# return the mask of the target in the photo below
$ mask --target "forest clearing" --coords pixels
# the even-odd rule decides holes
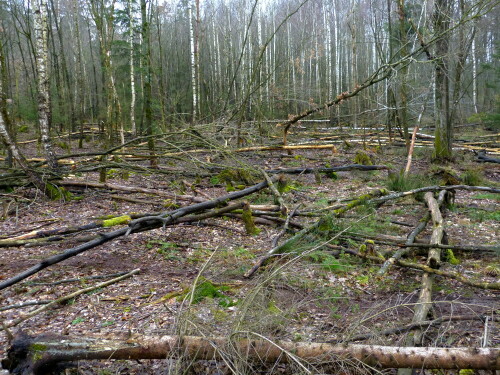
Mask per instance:
[[[498,44],[499,1],[321,1],[230,2],[218,1],[35,1],[32,5],[13,0],[0,3],[2,30],[0,37],[0,374],[397,374],[479,374],[500,372],[500,225],[500,110]]]

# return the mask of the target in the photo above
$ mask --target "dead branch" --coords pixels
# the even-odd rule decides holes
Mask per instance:
[[[267,180],[260,183],[239,191],[234,192],[212,200],[194,204],[171,211],[163,212],[153,216],[149,216],[137,219],[129,223],[129,227],[122,228],[109,232],[99,234],[99,237],[90,241],[67,250],[61,253],[48,258],[28,269],[7,280],[0,282],[0,290],[4,289],[52,265],[77,255],[85,251],[101,245],[116,238],[132,233],[146,231],[175,223],[180,217],[213,208],[226,205],[229,201],[241,198],[245,196],[261,190],[267,187]],[[272,182],[277,181],[279,177],[273,177]]]
[[[33,317],[44,311],[48,310],[54,306],[74,298],[84,293],[87,293],[96,289],[103,288],[132,276],[138,273],[141,269],[135,269],[129,273],[95,285],[87,288],[81,289],[59,298],[35,310],[20,316],[20,317],[6,324],[2,325],[1,329],[5,330],[12,327],[16,326],[24,321]]]
[[[319,362],[327,364],[344,360],[356,360],[368,365],[379,368],[454,369],[476,369],[495,370],[500,369],[500,348],[479,348],[397,347],[353,344],[343,345],[334,345],[326,343],[275,341],[251,338],[249,332],[242,332],[247,338],[236,338],[236,334],[229,338],[219,337],[171,336],[136,336],[123,339],[117,338],[102,339],[89,337],[73,338],[66,336],[43,335],[34,337],[19,333],[14,339],[8,353],[8,358],[2,361],[3,367],[14,373],[25,375],[32,375],[47,372],[58,363],[81,360],[142,359],[188,358],[192,360],[220,360],[231,352],[250,361],[254,360],[267,363],[285,363],[299,360]]]
[[[2,311],[6,311],[12,309],[17,309],[26,307],[39,305],[43,305],[47,304],[51,302],[50,300],[41,300],[39,301],[28,301],[23,303],[8,305],[1,307],[0,308],[0,312]]]
[[[282,229],[280,233],[277,234],[274,238],[272,242],[272,247],[276,247],[280,238],[289,230],[290,222],[291,219],[295,214],[300,206],[300,204],[299,204],[288,214]]]
[[[484,322],[486,318],[485,316],[475,315],[454,315],[450,316],[443,316],[433,320],[410,323],[403,326],[387,329],[380,332],[372,332],[363,334],[359,334],[342,340],[333,340],[328,342],[334,344],[344,342],[351,342],[368,340],[379,337],[405,333],[414,330],[428,328],[441,325],[441,324],[454,321],[461,321],[480,320]],[[499,321],[498,317],[493,317],[494,320]],[[488,318],[492,319],[489,315]]]
[[[76,278],[60,280],[53,282],[42,282],[32,281],[26,282],[26,284],[31,285],[48,285],[52,286],[59,285],[67,283],[80,282],[85,282],[89,280],[95,280],[100,279],[113,278],[121,276],[126,274],[129,272],[119,272],[117,273],[110,274],[104,275],[98,275],[88,276],[80,278]]]
[[[433,278],[432,273],[425,272],[422,276],[422,287],[420,291],[419,297],[412,321],[412,323],[418,323],[425,320],[431,309],[432,305],[432,296]],[[431,236],[430,245],[440,245],[444,234],[443,220],[438,203],[434,197],[432,192],[427,192],[424,197],[430,212],[433,224],[433,231]],[[434,247],[429,249],[427,261],[427,265],[433,269],[439,269],[441,261],[440,258],[441,254],[441,250]],[[418,346],[422,345],[423,338],[424,336],[421,330],[417,330],[413,337],[408,337],[406,344],[411,345]],[[444,200],[444,196],[448,193],[444,190],[439,193],[443,196],[442,200]]]
[[[113,190],[149,194],[157,196],[167,197],[171,199],[175,199],[187,201],[198,202],[202,202],[206,201],[204,198],[187,195],[179,195],[156,189],[152,189],[137,187],[132,187],[126,186],[110,183],[99,183],[83,181],[63,180],[58,183],[59,185],[64,186],[74,186],[88,188],[93,188]]]
[[[481,191],[493,193],[500,193],[500,189],[491,187],[481,186],[456,185],[444,186],[439,186],[431,186],[419,188],[412,190],[404,192],[396,192],[386,195],[382,197],[372,199],[369,203],[379,205],[391,200],[426,192],[433,192],[443,190],[460,190],[477,191]]]
[[[286,215],[288,212],[288,208],[285,203],[281,194],[272,182],[267,172],[261,169],[261,172],[264,176],[266,180],[271,191],[275,197],[276,201],[279,203],[280,211],[282,215]]]
[[[351,164],[353,165],[340,166],[336,167],[324,168],[285,168],[269,170],[266,170],[267,173],[272,174],[280,173],[293,174],[301,174],[324,173],[326,174],[341,171],[359,170],[362,171],[385,170],[390,169],[384,165],[371,165]]]
[[[440,269],[435,269],[427,265],[421,264],[400,260],[396,260],[394,264],[401,267],[405,267],[418,270],[448,278],[454,279],[464,284],[478,288],[482,289],[495,290],[500,290],[500,282],[477,282],[469,279],[465,277],[460,273],[456,272],[450,272],[444,271]],[[384,262],[384,259],[359,253],[359,252],[350,249],[345,251],[347,253],[353,255],[379,263]]]
[[[394,262],[410,251],[411,247],[409,246],[414,245],[414,243],[417,235],[423,231],[427,225],[428,222],[431,218],[431,213],[428,212],[420,221],[418,225],[412,231],[405,242],[405,247],[395,253],[388,259],[384,263],[378,272],[378,275],[382,275],[385,274]],[[444,200],[445,195],[440,193],[437,203],[440,208]],[[439,246],[441,244],[432,244],[435,246]],[[414,128],[417,129],[418,127]]]
[[[271,249],[265,256],[260,258],[249,271],[246,272],[244,276],[247,278],[251,277],[257,270],[269,260],[276,257],[278,255],[286,253],[290,251],[290,249],[294,249],[294,244],[298,241],[318,228],[324,223],[325,218],[321,218],[313,224],[301,230],[282,244]],[[374,196],[386,195],[387,191],[383,189],[379,189],[366,194],[362,195],[357,198],[352,200],[349,204],[344,207],[334,210],[332,214],[336,217],[339,217],[349,210],[353,208],[366,203]]]

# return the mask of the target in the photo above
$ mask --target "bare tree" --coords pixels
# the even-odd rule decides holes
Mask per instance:
[[[38,0],[36,4],[37,6],[35,13],[36,53],[37,80],[38,94],[38,117],[41,139],[49,167],[54,170],[58,170],[58,164],[53,151],[50,135],[50,123],[51,119],[50,106],[50,93],[48,71],[48,52],[47,9],[47,4],[46,0]]]

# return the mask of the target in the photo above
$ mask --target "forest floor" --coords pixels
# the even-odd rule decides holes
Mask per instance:
[[[11,331],[22,330],[30,334],[51,333],[78,337],[90,335],[179,334],[222,336],[241,331],[252,332],[274,339],[321,342],[346,340],[358,333],[376,332],[410,323],[419,291],[422,272],[393,266],[385,276],[375,275],[380,265],[345,254],[335,257],[322,248],[310,251],[315,242],[301,244],[308,253],[287,265],[282,261],[266,267],[249,280],[242,275],[268,250],[283,227],[258,224],[258,235],[248,235],[240,219],[219,216],[194,224],[179,224],[122,237],[47,268],[26,280],[0,292],[0,307],[36,300],[52,300],[104,280],[85,279],[91,276],[115,274],[139,268],[140,272],[131,278],[81,296],[23,322]],[[78,199],[50,201],[40,196],[32,188],[21,187],[8,194],[19,196],[17,211],[0,221],[0,240],[41,228],[45,230],[91,223],[108,216],[165,211],[167,204],[187,204],[182,201],[172,202],[158,196],[99,189],[70,189]],[[286,175],[291,188],[282,196],[288,207],[319,213],[325,207],[389,185],[388,171],[356,171],[338,172],[333,178],[311,174]],[[411,198],[390,201],[378,208],[364,206],[349,212],[336,222],[338,231],[347,230],[331,243],[357,249],[368,238],[387,235],[405,238],[427,211],[424,202]],[[452,207],[443,210],[445,229],[450,245],[499,246],[500,195],[458,190]],[[436,277],[433,293],[433,317],[478,314],[498,317],[500,308],[498,291],[478,289],[447,278]],[[119,170],[108,170],[108,182],[125,186],[151,188],[177,194],[189,194],[208,199],[227,194],[225,185],[217,175],[199,177],[131,172],[126,180]],[[330,150],[298,150],[291,156],[279,151],[238,153],[237,165],[273,168],[341,166],[351,164],[363,146],[343,144],[335,154]],[[79,233],[52,244],[0,248],[0,281],[7,279],[48,257],[79,244]],[[424,342],[436,346],[481,346],[485,324],[481,321],[450,321],[427,330]],[[441,269],[456,272],[475,280],[498,282],[500,275],[499,254],[479,251],[454,251],[459,264],[444,262]],[[172,362],[159,360],[80,362],[75,374],[166,374],[172,370]],[[476,170],[481,176],[483,186],[500,186],[499,164],[478,164],[470,151],[456,151],[456,162],[449,166],[462,175]],[[377,165],[390,165],[392,170],[400,170],[407,163],[403,147],[384,147],[366,151]],[[441,177],[433,175],[428,148],[416,148],[411,173],[438,183]],[[187,292],[200,272],[204,282],[216,289],[198,297],[190,306],[186,300]],[[212,361],[199,361],[192,365],[191,372],[201,374],[222,374],[228,371],[226,365]],[[375,337],[363,343],[403,346],[407,334]],[[295,373],[288,367],[280,365],[270,369],[248,364],[243,373]],[[274,196],[267,190],[245,197],[252,204],[274,204]],[[488,346],[500,347],[500,328],[497,320],[489,325]],[[0,321],[9,323],[33,307],[0,311]],[[99,182],[98,171],[72,175],[71,180]],[[190,169],[192,164],[165,158],[160,164]],[[0,358],[4,358],[8,345],[7,334],[0,330]],[[410,254],[410,260],[425,264],[426,250]],[[397,247],[377,243],[376,250],[383,254],[393,253]],[[291,221],[305,225],[314,222],[318,217],[298,216]],[[432,229],[429,225],[419,238],[429,238]],[[198,193],[183,185],[182,179],[192,183]],[[36,150],[27,146],[25,151],[35,157]],[[85,152],[93,149],[96,144],[88,143]],[[201,154],[196,157],[202,161],[211,156]],[[52,283],[76,278],[78,282]],[[107,231],[102,228],[85,234]]]

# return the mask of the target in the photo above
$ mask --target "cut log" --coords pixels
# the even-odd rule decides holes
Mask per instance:
[[[358,361],[367,365],[379,368],[452,369],[475,369],[496,370],[500,369],[500,348],[481,348],[397,347],[353,344],[345,345],[335,345],[323,343],[276,341],[248,338],[249,333],[243,332],[239,336],[244,334],[245,338],[236,338],[234,334],[231,339],[222,337],[168,336],[136,336],[125,339],[75,338],[65,336],[43,335],[36,337],[19,334],[15,337],[8,352],[8,356],[1,364],[13,374],[30,375],[39,375],[48,373],[57,363],[81,360],[142,359],[188,358],[192,360],[220,360],[232,354],[250,361],[257,361],[267,363],[288,363],[302,360],[327,365],[342,361]]]

